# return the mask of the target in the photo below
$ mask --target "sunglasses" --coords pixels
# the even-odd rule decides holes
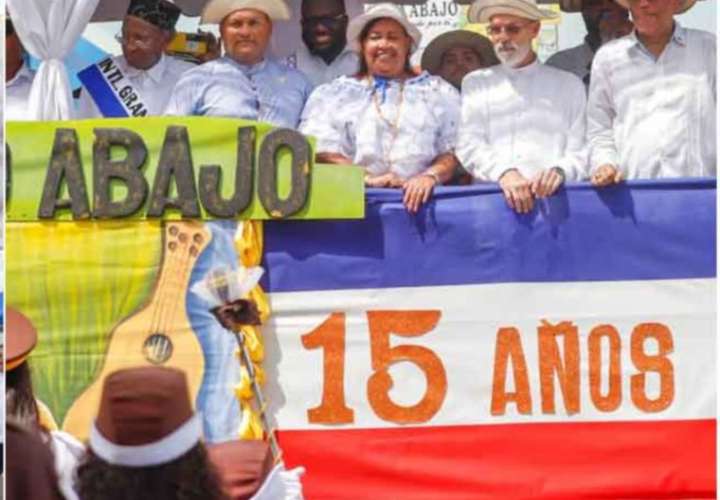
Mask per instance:
[[[319,16],[302,18],[301,21],[302,26],[307,27],[311,27],[319,24],[327,28],[333,28],[340,24],[348,19],[348,16],[345,14],[341,14],[334,16]]]
[[[487,33],[490,35],[499,35],[504,31],[506,34],[511,36],[516,35],[526,27],[529,23],[522,24],[509,24],[504,26],[492,25],[487,26]]]

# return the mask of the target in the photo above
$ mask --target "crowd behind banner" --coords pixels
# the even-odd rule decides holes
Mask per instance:
[[[476,0],[467,11],[470,23],[486,23],[488,37],[461,29],[437,37],[426,48],[419,69],[409,61],[422,36],[399,5],[383,2],[350,19],[342,0],[302,0],[302,41],[288,58],[279,61],[266,56],[274,21],[289,19],[289,7],[281,0],[210,0],[203,10],[201,24],[218,24],[221,38],[201,37],[206,46],[192,63],[167,55],[181,10],[168,0],[132,0],[116,38],[123,51],[77,73],[82,85],[76,104],[77,118],[169,116],[217,116],[255,120],[297,130],[316,139],[317,162],[361,165],[367,187],[400,188],[408,212],[419,212],[439,184],[498,183],[510,207],[521,214],[532,211],[537,199],[552,196],[567,181],[590,180],[598,189],[629,179],[716,176],[716,43],[714,34],[682,27],[674,16],[693,7],[695,0],[584,0],[580,8],[588,32],[582,44],[554,55],[546,64],[540,63],[532,45],[540,31],[540,22],[558,16],[531,0]],[[267,449],[209,451],[201,444],[198,423],[188,400],[177,396],[187,392],[182,374],[160,368],[120,373],[106,380],[102,402],[88,448],[43,423],[41,408],[34,401],[26,358],[35,343],[14,345],[14,330],[26,338],[37,338],[32,326],[20,313],[8,315],[8,394],[8,446],[32,456],[44,474],[36,481],[21,483],[23,469],[9,471],[8,498],[23,498],[22,488],[47,486],[42,494],[34,490],[33,498],[81,498],[85,500],[116,498],[300,498],[299,472],[273,468]],[[10,18],[6,22],[6,120],[26,120],[33,73],[24,61],[22,44]],[[48,458],[36,441],[52,446],[57,471],[45,466]],[[246,457],[245,480],[233,476],[240,466],[234,452]],[[142,390],[153,379],[162,390],[154,395]],[[138,415],[156,415],[150,427]],[[560,2],[564,9],[577,2]],[[190,469],[195,480],[186,480]]]

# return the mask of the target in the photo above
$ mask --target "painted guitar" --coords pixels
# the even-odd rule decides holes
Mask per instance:
[[[98,409],[104,380],[108,374],[121,369],[146,365],[166,366],[181,369],[186,373],[193,402],[201,385],[204,369],[203,352],[189,321],[186,309],[186,295],[192,270],[201,252],[208,244],[211,238],[210,232],[199,222],[173,221],[165,224],[163,238],[163,253],[160,271],[151,296],[147,304],[115,326],[111,333],[105,360],[97,377],[74,402],[63,421],[63,429],[84,441],[88,439],[90,428]]]

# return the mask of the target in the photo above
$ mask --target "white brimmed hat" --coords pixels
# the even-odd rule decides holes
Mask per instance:
[[[550,10],[542,9],[538,7],[537,0],[475,0],[468,10],[468,19],[470,23],[484,23],[489,21],[492,16],[503,14],[512,15],[526,19],[535,20],[553,19],[558,17],[556,13]]]
[[[696,2],[696,0],[684,0],[681,5],[676,12],[676,14],[680,14],[690,9]],[[629,4],[628,0],[615,0],[616,4],[617,3],[626,9],[629,9]]]
[[[365,13],[355,17],[350,22],[347,29],[347,39],[350,45],[351,49],[358,53],[362,52],[361,42],[358,38],[367,24],[377,19],[384,18],[390,18],[401,24],[407,33],[413,39],[412,52],[418,47],[422,36],[420,31],[408,19],[402,7],[398,5],[390,3],[382,3],[371,6]]]
[[[290,10],[283,0],[211,0],[202,11],[200,24],[219,24],[226,16],[235,11],[245,9],[253,9],[263,12],[272,20],[290,20]]]
[[[461,29],[447,32],[440,35],[435,38],[426,46],[421,59],[421,68],[432,74],[437,74],[442,62],[443,55],[451,48],[459,46],[467,47],[474,50],[481,58],[486,65],[493,65],[499,63],[492,44],[488,38],[475,32],[467,30]]]

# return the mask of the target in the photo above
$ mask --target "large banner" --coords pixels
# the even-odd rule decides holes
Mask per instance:
[[[407,213],[396,190],[367,192],[364,207],[356,207],[363,180],[356,170],[314,165],[310,193],[339,202],[328,209],[335,220],[279,220],[264,207],[258,178],[243,216],[265,218],[254,260],[262,260],[270,312],[253,359],[263,367],[269,415],[278,432],[287,466],[305,465],[304,488],[308,499],[628,498],[715,497],[716,190],[714,180],[634,182],[598,191],[584,184],[566,187],[527,216],[513,213],[495,187],[442,188],[416,216]],[[222,220],[182,219],[182,211],[195,198],[177,191],[183,171],[162,160],[163,155],[187,157],[180,141],[166,148],[169,126],[186,126],[191,137],[203,137],[192,149],[196,165],[242,165],[238,123],[185,121],[156,121],[153,129],[136,130],[148,150],[146,167],[138,168],[149,187],[141,204],[127,187],[96,183],[123,161],[129,178],[139,180],[127,167],[131,154],[103,149],[109,122],[69,122],[76,135],[36,131],[36,140],[16,123],[8,128],[13,160],[7,241],[7,303],[23,311],[39,329],[40,341],[30,361],[37,395],[49,408],[59,426],[82,437],[93,417],[101,380],[111,369],[148,363],[176,365],[186,371],[208,442],[234,439],[246,420],[235,393],[240,376],[233,337],[223,330],[191,287],[219,266],[235,267],[246,261],[248,248],[238,244],[251,226],[232,217]],[[323,206],[311,196],[296,217],[323,218]],[[101,211],[114,203],[136,209],[124,218]],[[190,168],[184,178],[199,190],[214,191]],[[82,170],[86,195],[70,193],[70,187]],[[57,179],[36,162],[57,163]],[[201,218],[222,219],[209,213],[198,193]],[[114,128],[134,128],[133,121],[114,121]],[[267,131],[258,128],[256,148],[261,148]],[[223,187],[223,201],[232,196],[232,188]]]
[[[304,485],[309,498],[378,499],[559,498],[715,498],[716,312],[715,180],[665,182],[634,182],[603,190],[574,185],[546,201],[527,217],[510,212],[501,194],[492,188],[446,188],[417,217],[407,214],[397,193],[371,192],[363,222],[266,222],[265,261],[273,314],[267,333],[271,399],[288,464],[307,466]]]

